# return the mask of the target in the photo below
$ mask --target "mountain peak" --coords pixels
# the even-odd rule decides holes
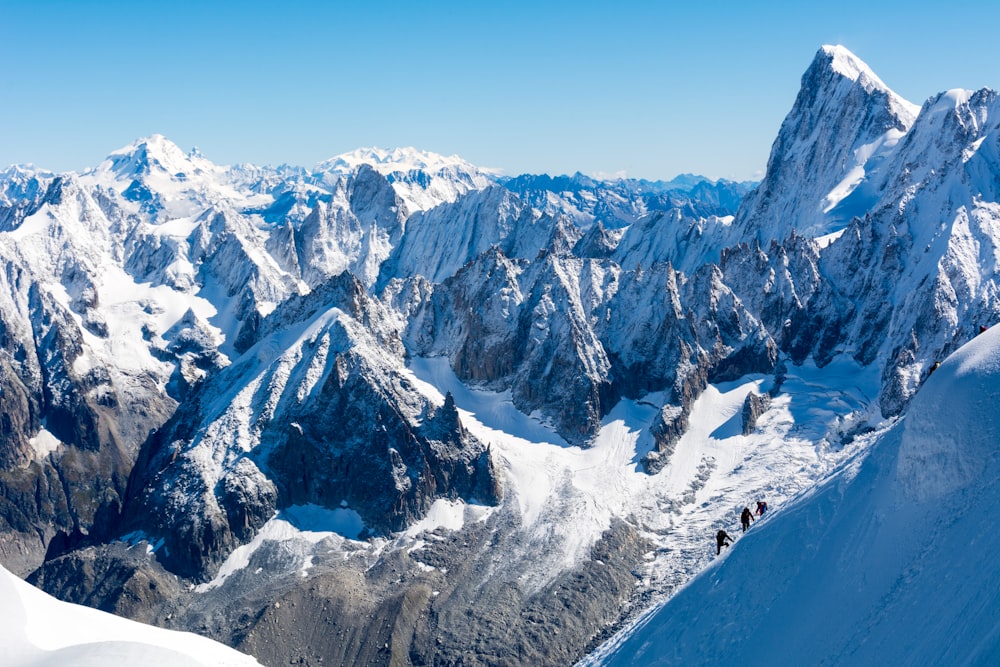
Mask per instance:
[[[317,165],[315,171],[320,174],[331,175],[335,178],[355,173],[362,165],[367,166],[387,179],[405,205],[405,215],[421,210],[427,210],[445,202],[455,201],[459,196],[473,189],[482,189],[494,182],[496,172],[478,167],[456,155],[446,156],[409,147],[388,150],[375,147],[362,148],[335,156]]]
[[[866,63],[845,47],[841,45],[823,45],[817,53],[814,65],[818,63],[828,67],[834,71],[854,81],[864,81],[870,83],[879,88],[889,89]]]
[[[99,177],[103,174],[117,180],[130,180],[159,174],[169,177],[188,178],[191,174],[201,172],[212,172],[218,169],[213,163],[203,157],[196,149],[188,153],[162,134],[155,133],[145,137],[137,139],[128,145],[110,153],[103,163],[88,173]]]
[[[920,109],[891,90],[864,62],[845,47],[827,45],[820,48],[801,80],[801,87],[792,109],[783,122],[769,159],[767,173],[759,188],[745,200],[733,229],[740,238],[785,238],[792,228],[808,236],[820,236],[842,229],[858,210],[833,209],[851,195],[864,178],[870,160],[872,167],[889,154],[913,125]],[[854,201],[862,213],[865,201]]]
[[[112,152],[109,157],[113,157],[123,155],[132,156],[140,153],[158,159],[164,158],[168,160],[173,159],[183,159],[187,156],[177,145],[162,134],[155,133],[148,136],[137,139],[128,145]]]
[[[865,62],[844,46],[840,45],[824,45],[818,51],[812,63],[803,77],[803,87],[809,81],[821,80],[821,73],[833,73],[858,85],[869,95],[879,93],[887,95],[892,112],[903,120],[907,126],[911,125],[919,111],[919,106],[904,99],[887,86],[881,79]]]
[[[316,170],[340,173],[350,173],[362,164],[367,164],[383,175],[399,172],[420,171],[434,173],[450,167],[456,168],[460,171],[474,173],[491,173],[491,170],[479,168],[456,155],[447,156],[410,147],[399,147],[392,149],[384,149],[376,147],[365,147],[335,156],[319,164]]]

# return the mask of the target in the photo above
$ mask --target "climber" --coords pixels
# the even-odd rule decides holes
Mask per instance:
[[[721,548],[724,546],[728,546],[732,541],[730,537],[724,530],[720,529],[716,535],[717,545],[717,555],[721,554]]]
[[[754,520],[752,513],[748,507],[744,507],[740,516],[742,527],[743,532],[745,533],[749,527],[750,523]]]
[[[757,502],[757,514],[760,518],[764,515],[767,510],[767,503],[762,500]]]

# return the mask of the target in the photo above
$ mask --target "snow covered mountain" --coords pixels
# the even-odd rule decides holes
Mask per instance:
[[[360,149],[334,157],[317,165],[315,172],[328,181],[327,175],[350,175],[364,165],[385,177],[397,193],[405,207],[403,216],[408,216],[418,211],[427,210],[443,203],[454,201],[467,192],[482,189],[495,182],[496,171],[477,167],[457,156],[447,157],[411,148],[399,148],[392,150],[369,148]]]
[[[532,207],[552,215],[565,214],[579,227],[585,229],[596,223],[610,229],[626,227],[652,213],[679,210],[691,217],[722,216],[729,215],[738,208],[742,199],[754,184],[722,180],[714,182],[704,178],[691,176],[680,177],[668,182],[654,182],[632,179],[620,179],[613,181],[600,181],[578,173],[572,176],[525,175],[501,180],[504,187],[517,194]]]
[[[992,91],[944,93],[916,110],[842,47],[822,47],[803,79],[803,88],[775,143],[765,180],[744,198],[745,185],[688,178],[672,184],[541,176],[501,177],[462,161],[409,149],[355,151],[313,167],[219,166],[158,136],[137,140],[81,175],[12,167],[0,175],[0,408],[0,562],[61,598],[178,629],[197,629],[265,662],[568,664],[649,603],[667,597],[710,561],[705,535],[757,496],[778,507],[866,450],[869,432],[905,411],[932,366],[1000,317],[996,265],[1000,206],[996,96]]]
[[[731,241],[759,241],[782,240],[793,229],[806,236],[815,237],[841,230],[855,215],[863,215],[874,201],[856,196],[849,202],[844,201],[857,190],[860,183],[885,160],[914,123],[918,108],[889,89],[867,65],[842,46],[823,46],[802,78],[802,86],[791,111],[784,121],[772,149],[764,181],[743,203],[733,230],[736,235]]]
[[[775,143],[767,177],[745,201],[728,233],[740,237],[740,245],[724,250],[719,264],[738,297],[759,316],[796,363],[811,356],[821,362],[843,352],[865,365],[881,366],[883,379],[879,400],[884,416],[899,414],[930,368],[985,326],[997,322],[998,168],[997,97],[994,91],[950,91],[929,99],[911,121],[909,108],[842,48],[823,47],[803,79],[804,86]],[[848,145],[854,148],[835,157],[817,153]]]
[[[582,664],[622,665],[729,664],[735,654],[744,665],[803,664],[880,664],[888,654],[903,664],[995,664],[1000,658],[1000,627],[996,614],[1000,571],[987,556],[1000,544],[995,532],[983,524],[1000,502],[997,444],[1000,439],[1000,414],[993,407],[1000,398],[1000,330],[993,329],[974,339],[948,358],[919,391],[903,418],[868,438],[871,442],[823,482],[753,527],[729,551],[662,607],[643,619],[629,634]]]

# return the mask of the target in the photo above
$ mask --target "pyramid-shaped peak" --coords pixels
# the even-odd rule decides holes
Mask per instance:
[[[732,230],[744,240],[753,236],[764,243],[770,238],[787,238],[792,228],[809,236],[823,235],[843,227],[844,220],[826,215],[834,205],[848,196],[859,183],[867,162],[872,157],[884,157],[912,127],[920,109],[891,90],[864,62],[845,47],[828,45],[820,48],[802,78],[801,87],[791,110],[784,120],[771,152],[766,175],[760,186],[744,201]]]
[[[807,81],[816,81],[817,77],[827,73],[832,73],[859,86],[868,94],[883,94],[889,99],[894,114],[902,118],[907,126],[911,125],[919,110],[919,106],[911,103],[890,89],[866,63],[843,45],[824,45],[818,51],[811,65],[803,77],[803,85]]]
[[[217,167],[198,153],[194,151],[187,153],[162,134],[152,134],[146,137],[140,138],[108,155],[107,159],[95,171],[99,173],[109,173],[118,178],[134,178],[156,173],[163,173],[168,175],[187,174],[198,171],[215,171]]]

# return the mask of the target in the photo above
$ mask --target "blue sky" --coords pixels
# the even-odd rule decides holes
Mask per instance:
[[[683,171],[736,179],[759,178],[779,126],[794,101],[801,76],[822,43],[842,43],[870,65],[889,86],[916,104],[948,88],[1000,88],[1000,62],[991,33],[1000,22],[1000,4],[993,1],[804,3],[799,2],[520,2],[378,2],[259,2],[0,0],[0,166],[24,162],[59,171],[95,165],[109,152],[151,133],[162,133],[186,150],[196,146],[214,162],[309,165],[354,148],[411,146],[448,155],[457,154],[478,165],[516,173],[582,173],[668,179]]]

